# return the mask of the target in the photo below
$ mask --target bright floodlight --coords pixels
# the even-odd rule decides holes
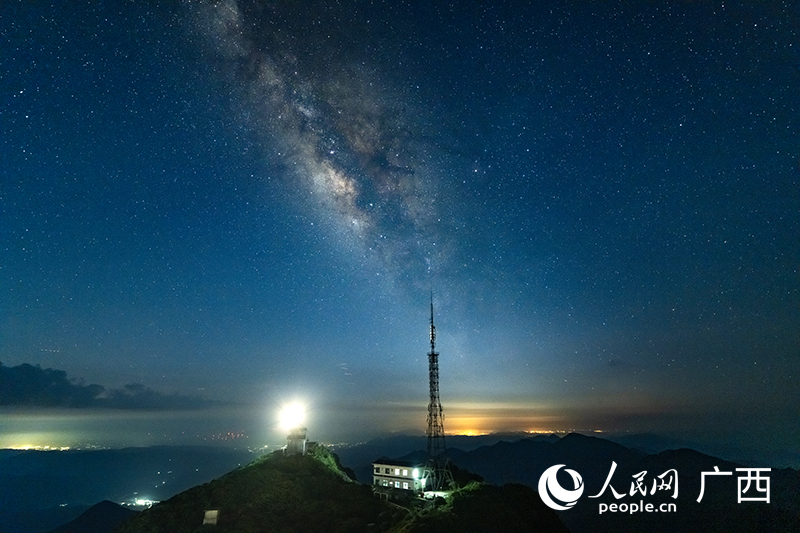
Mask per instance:
[[[284,407],[281,411],[280,416],[280,424],[283,429],[288,430],[298,427],[302,424],[304,411],[303,406],[297,403],[293,403]]]

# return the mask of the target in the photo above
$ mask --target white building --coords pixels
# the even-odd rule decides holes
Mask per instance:
[[[389,492],[393,490],[407,491],[411,494],[420,494],[424,491],[425,485],[425,481],[423,478],[423,467],[418,464],[410,462],[387,459],[379,459],[372,463],[373,467],[373,489],[380,492]]]
[[[291,429],[287,437],[287,444],[284,450],[284,455],[305,455],[307,438],[306,428],[298,424]]]

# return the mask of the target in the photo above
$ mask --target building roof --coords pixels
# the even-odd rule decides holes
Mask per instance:
[[[413,461],[392,459],[384,457],[380,457],[382,458],[377,459],[372,462],[373,465],[377,464],[394,466],[407,467],[422,467],[424,463]]]

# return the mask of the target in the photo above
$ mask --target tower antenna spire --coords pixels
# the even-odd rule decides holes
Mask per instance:
[[[425,491],[439,491],[448,490],[453,484],[453,480],[445,454],[445,435],[443,425],[444,416],[439,397],[439,377],[438,354],[435,349],[435,332],[433,299],[431,290],[430,307],[431,311],[430,320],[430,339],[431,349],[428,354],[429,370],[429,388],[430,394],[427,419],[427,449],[426,480]]]
[[[431,352],[435,352],[435,332],[434,319],[433,296],[433,292],[431,288],[430,301],[430,334]]]

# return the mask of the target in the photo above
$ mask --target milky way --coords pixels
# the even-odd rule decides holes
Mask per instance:
[[[287,7],[242,5],[232,0],[200,7],[195,12],[200,33],[204,37],[208,60],[235,95],[237,111],[263,148],[264,158],[289,167],[292,180],[285,185],[301,187],[330,228],[355,255],[366,262],[377,258],[382,270],[392,275],[392,281],[417,284],[429,281],[427,272],[446,261],[438,251],[444,248],[437,226],[438,169],[441,155],[422,139],[426,118],[422,106],[409,104],[408,95],[401,94],[370,63],[369,51],[354,52],[345,42],[355,36],[320,26],[324,23],[302,16],[310,7],[303,3]]]

